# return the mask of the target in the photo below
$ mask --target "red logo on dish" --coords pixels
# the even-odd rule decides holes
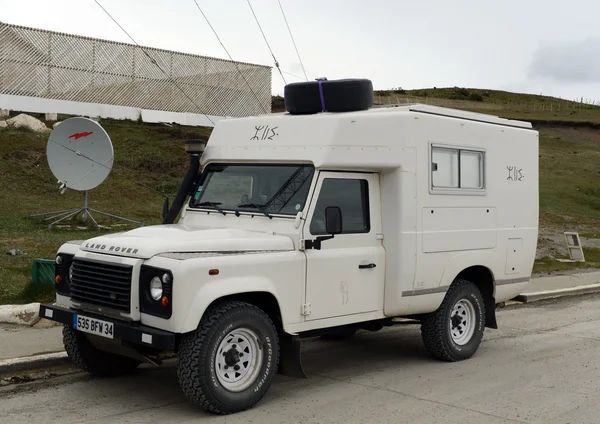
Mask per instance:
[[[68,137],[69,139],[73,138],[75,140],[86,137],[94,133],[92,132],[84,132],[80,133],[76,133]]]

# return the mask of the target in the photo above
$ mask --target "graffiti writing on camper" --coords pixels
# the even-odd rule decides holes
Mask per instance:
[[[514,166],[507,166],[508,174],[507,180],[509,181],[513,181],[520,182],[522,181],[524,177],[522,168],[518,168]]]
[[[271,127],[267,125],[254,126],[255,131],[254,136],[249,140],[273,140],[278,134],[276,131],[278,127]]]

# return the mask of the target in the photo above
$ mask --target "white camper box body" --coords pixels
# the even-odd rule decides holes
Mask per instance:
[[[365,241],[363,235],[344,234],[323,243],[321,251],[306,251],[307,258],[298,254],[298,259],[310,261],[322,256],[343,258],[348,249],[374,250],[379,257],[376,270],[365,280],[348,278],[340,287],[344,266],[354,271],[357,265],[353,261],[323,262],[320,270],[304,275],[304,264],[283,275],[272,277],[273,290],[281,305],[286,331],[295,332],[369,319],[431,312],[440,305],[448,288],[458,274],[469,267],[482,266],[490,269],[494,280],[494,296],[497,303],[509,300],[522,292],[530,277],[535,257],[538,229],[538,133],[527,123],[502,119],[491,116],[423,105],[410,105],[398,107],[375,108],[365,112],[292,116],[286,114],[222,121],[215,128],[203,158],[203,164],[214,162],[312,162],[319,173],[364,173],[369,174],[371,231]],[[432,149],[436,147],[482,152],[482,189],[433,188]],[[242,219],[217,214],[205,215],[187,211],[181,222],[188,226],[231,227],[276,232],[292,238],[295,249],[301,249],[301,240],[310,237],[304,224],[312,219],[311,208],[302,211],[302,222],[288,219],[277,222],[261,217]],[[438,172],[457,173],[456,169],[445,169],[452,162],[438,163]],[[300,304],[310,306],[311,314],[302,315]]]

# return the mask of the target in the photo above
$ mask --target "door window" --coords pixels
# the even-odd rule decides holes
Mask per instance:
[[[342,213],[343,229],[342,234],[366,233],[370,232],[369,200],[368,185],[367,180],[361,179],[342,179],[326,178],[323,181],[312,219],[310,225],[310,232],[314,235],[321,235],[326,234],[325,219],[325,211],[328,206],[336,206],[340,208]]]

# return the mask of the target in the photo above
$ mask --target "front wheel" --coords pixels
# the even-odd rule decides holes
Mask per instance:
[[[74,329],[68,325],[64,325],[63,330],[63,343],[66,351],[69,357],[78,367],[92,375],[100,377],[111,377],[123,375],[131,373],[140,365],[140,361],[127,357],[107,352],[98,349],[88,340],[84,334]]]
[[[434,312],[426,316],[422,321],[421,329],[423,342],[427,350],[435,357],[442,360],[454,362],[470,358],[477,350],[481,342],[485,326],[485,309],[483,297],[475,284],[466,280],[457,280],[450,287],[440,307]]]
[[[212,307],[205,315],[197,330],[184,336],[181,341],[177,371],[180,385],[187,398],[196,405],[211,413],[224,414],[239,412],[254,406],[266,393],[276,375],[279,358],[279,347],[277,330],[268,315],[256,306],[242,302],[227,302]]]

